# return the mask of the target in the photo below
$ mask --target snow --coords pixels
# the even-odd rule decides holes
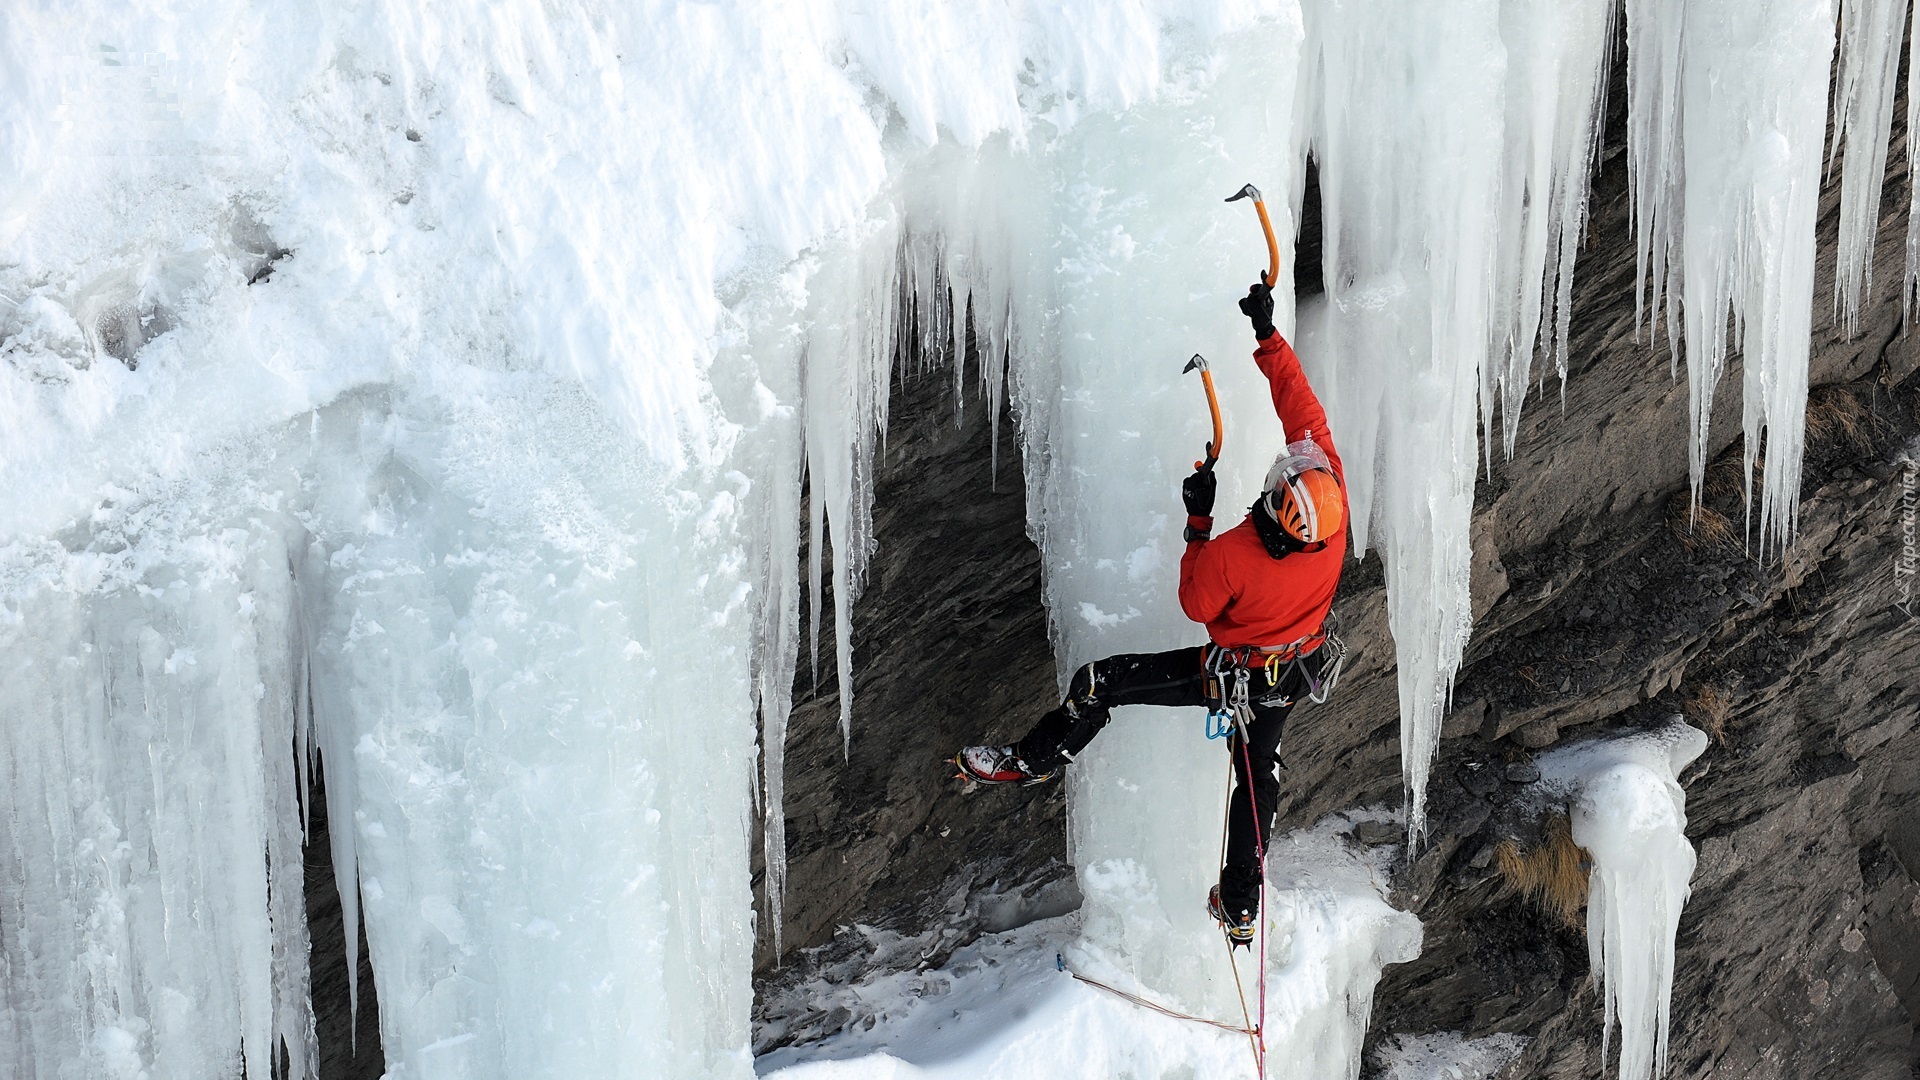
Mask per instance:
[[[860,1078],[1099,1075],[1249,1075],[1254,1069],[1248,1037],[1153,1011],[1074,978],[1056,966],[1056,956],[1071,970],[1173,1009],[1235,1026],[1244,1025],[1240,1012],[1144,987],[1088,940],[1076,913],[987,936],[957,951],[942,969],[885,974],[853,987],[820,987],[823,998],[840,1001],[849,1019],[840,1031],[814,1043],[777,1049],[758,1059],[759,1075],[787,1080],[856,1080]],[[1374,987],[1385,964],[1407,962],[1418,955],[1422,932],[1417,918],[1389,906],[1384,881],[1395,848],[1362,849],[1348,834],[1360,820],[1389,820],[1385,811],[1339,814],[1280,838],[1270,858],[1266,918],[1270,937],[1266,1021],[1267,1076],[1280,1080],[1356,1078]],[[1189,966],[1227,969],[1228,959],[1217,931],[1208,948],[1188,958]],[[1239,952],[1251,1001],[1255,966],[1251,952]]]
[[[1695,851],[1686,837],[1685,792],[1678,784],[1679,774],[1707,748],[1706,734],[1685,724],[1674,723],[1664,728],[1591,740],[1554,750],[1540,757],[1541,791],[1564,794],[1570,807],[1573,840],[1593,857],[1586,917],[1591,971],[1604,996],[1603,1037],[1610,1042],[1616,1021],[1620,1030],[1618,1076],[1623,1080],[1645,1080],[1665,1073],[1676,933],[1695,864]]]
[[[1422,1036],[1397,1035],[1382,1040],[1374,1055],[1381,1068],[1381,1080],[1490,1080],[1519,1057],[1530,1040],[1519,1035],[1499,1034],[1471,1040],[1457,1032],[1442,1032]]]
[[[1664,296],[1669,342],[1677,362],[1684,341],[1690,400],[1690,470],[1696,503],[1704,474],[1714,396],[1732,350],[1743,357],[1743,424],[1748,502],[1765,435],[1758,532],[1762,550],[1782,548],[1796,528],[1810,345],[1816,226],[1829,78],[1835,43],[1834,13],[1829,0],[1702,0],[1682,8],[1649,0],[1628,0],[1630,149],[1642,284],[1657,315]],[[1865,164],[1848,167],[1858,212],[1878,217],[1864,202]],[[1849,130],[1871,140],[1878,122],[1849,113]],[[1858,219],[1843,230],[1857,248],[1865,234]],[[1859,62],[1872,65],[1880,50],[1868,45],[1859,50]]]

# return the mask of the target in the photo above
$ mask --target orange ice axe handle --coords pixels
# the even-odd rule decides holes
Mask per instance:
[[[1183,369],[1183,374],[1196,370],[1200,372],[1209,405],[1213,430],[1213,440],[1206,444],[1206,460],[1195,462],[1195,469],[1211,468],[1218,459],[1224,438],[1223,427],[1216,392],[1207,361],[1202,355],[1196,353]]]
[[[1255,186],[1249,183],[1233,196],[1228,197],[1225,201],[1230,202],[1245,198],[1252,199],[1262,227],[1269,252],[1269,268],[1262,278],[1262,283],[1270,287],[1277,283],[1280,262],[1278,246],[1261,193]]]

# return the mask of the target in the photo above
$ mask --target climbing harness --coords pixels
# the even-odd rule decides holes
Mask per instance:
[[[1209,740],[1228,738],[1237,731],[1244,732],[1252,720],[1251,705],[1276,705],[1291,700],[1278,692],[1297,671],[1306,701],[1325,705],[1336,688],[1348,649],[1338,634],[1324,626],[1320,630],[1278,648],[1206,646],[1203,662],[1207,678],[1202,692],[1208,705],[1205,734]],[[1255,700],[1251,689],[1252,673],[1257,670],[1263,674],[1268,696]]]

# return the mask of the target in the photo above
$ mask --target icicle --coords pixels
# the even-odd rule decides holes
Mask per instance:
[[[271,1074],[284,1051],[288,1077],[311,1077],[318,1065],[310,1006],[295,745],[295,671],[286,552],[272,532],[212,526],[189,510],[163,510],[118,489],[93,515],[93,538],[75,552],[60,544],[14,544],[0,564],[0,649],[18,661],[0,670],[0,701],[19,722],[0,725],[0,863],[27,871],[0,881],[0,905],[10,932],[0,943],[0,1031],[0,1073],[122,1075],[167,1068],[186,1075]],[[184,484],[171,494],[191,506],[225,486]]]
[[[1628,162],[1636,234],[1635,329],[1644,322],[1653,332],[1668,301],[1678,299],[1671,262],[1680,232],[1679,218],[1684,210],[1681,182],[1680,131],[1683,120],[1680,61],[1685,8],[1665,0],[1626,0],[1629,113],[1628,122]],[[1667,311],[1670,371],[1676,374],[1680,350],[1678,317]]]
[[[819,648],[822,619],[825,503],[812,471],[808,469],[805,474],[807,480],[809,532],[808,561],[808,611],[810,671],[813,686],[817,689],[819,681]],[[811,367],[803,358],[802,367]]]
[[[776,957],[783,951],[783,910],[787,876],[784,801],[784,758],[797,648],[797,569],[790,560],[779,560],[771,569],[770,587],[765,600],[765,624],[756,653],[761,665],[754,680],[760,717],[763,788],[763,851],[766,864],[765,892]],[[774,530],[772,552],[790,551],[797,542],[797,507],[776,496],[766,518]],[[785,489],[797,493],[797,476]]]
[[[1850,339],[1858,332],[1860,307],[1872,300],[1874,255],[1896,86],[1899,51],[1907,18],[1908,0],[1841,0],[1839,47],[1839,89],[1835,107],[1833,149],[1845,144],[1834,303],[1842,333]]]
[[[318,737],[321,770],[326,790],[329,848],[342,915],[342,927],[348,975],[351,1038],[357,1047],[359,957],[361,948],[360,872],[355,811],[359,805],[358,774],[353,762],[354,733],[343,703],[332,700],[333,686],[324,679],[316,679],[310,663],[308,673],[312,718]],[[329,555],[321,541],[311,540],[301,555],[306,573],[296,573],[296,580],[326,581]],[[302,637],[310,649],[317,638],[318,605],[313,598],[304,598],[300,615]]]
[[[1796,527],[1809,352],[1820,160],[1834,32],[1831,2],[1706,0],[1679,7],[1629,0],[1630,52],[1639,57],[1630,85],[1631,137],[1642,285],[1661,297],[1663,271],[1670,338],[1679,312],[1684,323],[1690,404],[1690,473],[1696,502],[1704,475],[1715,392],[1729,355],[1728,321],[1732,322],[1733,347],[1744,356],[1743,416],[1749,508],[1751,477],[1766,437],[1760,523],[1762,550],[1785,543]]]
[[[753,375],[742,397],[750,400],[758,453],[745,463],[760,477],[751,487],[749,521],[758,523],[764,538],[748,546],[748,580],[757,583],[750,661],[751,695],[760,722],[758,807],[765,864],[763,926],[770,928],[776,959],[784,952],[784,902],[787,879],[784,790],[786,744],[800,650],[801,575],[798,556],[802,526],[801,503],[804,467],[801,337],[797,298],[777,290],[742,313],[747,338],[737,352],[726,356],[728,366]],[[819,559],[810,560],[809,587],[813,589],[812,611],[819,608]],[[811,517],[814,551],[818,552],[820,517]],[[816,656],[818,618],[814,620]]]
[[[1696,857],[1686,837],[1685,793],[1678,783],[1679,774],[1707,747],[1707,736],[1692,727],[1678,724],[1656,732],[1575,744],[1541,757],[1542,781],[1569,793],[1573,840],[1593,857],[1586,921],[1591,973],[1604,992],[1603,1040],[1609,1040],[1617,1022],[1620,1031],[1619,1080],[1647,1080],[1665,1073],[1675,938]]]
[[[1354,554],[1378,545],[1385,565],[1389,619],[1398,659],[1402,762],[1409,833],[1416,843],[1425,830],[1425,785],[1452,685],[1471,627],[1468,584],[1472,493],[1477,464],[1476,400],[1498,325],[1493,308],[1501,215],[1502,127],[1484,119],[1505,115],[1506,47],[1501,38],[1500,4],[1491,1],[1460,5],[1409,4],[1359,8],[1324,1],[1306,4],[1308,45],[1321,80],[1310,140],[1320,167],[1327,301],[1323,310],[1302,316],[1300,353],[1321,394],[1346,465]],[[1531,273],[1520,284],[1537,292],[1542,278]]]
[[[852,256],[824,260],[808,290],[814,299],[806,356],[806,453],[816,520],[824,513],[831,550],[836,665],[843,753],[850,754],[854,672],[852,610],[862,586],[873,543],[872,507],[875,438],[885,428],[893,346],[894,304],[897,295],[898,223],[889,215],[870,222],[852,243]]]
[[[1902,303],[1903,321],[1911,325],[1913,301],[1920,288],[1920,185],[1909,181],[1910,195],[1908,210],[1908,227],[1902,288]],[[1920,64],[1914,63],[1920,56],[1920,34],[1909,33],[1909,41],[1907,97],[1908,107],[1906,140],[1909,178],[1920,172],[1920,140],[1915,139],[1913,132],[1920,129]],[[1920,18],[1920,9],[1914,17]]]
[[[1571,319],[1573,269],[1587,213],[1590,174],[1603,123],[1615,5],[1609,0],[1583,0],[1577,3],[1508,3],[1501,32],[1509,60],[1506,100],[1506,168],[1501,190],[1502,245],[1498,256],[1494,358],[1485,368],[1481,393],[1482,426],[1490,434],[1484,452],[1491,459],[1496,398],[1502,415],[1501,435],[1506,456],[1513,455],[1536,346],[1543,335],[1564,390]]]

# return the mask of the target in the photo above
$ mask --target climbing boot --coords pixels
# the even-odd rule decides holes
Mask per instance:
[[[963,778],[985,785],[1014,784],[1029,786],[1043,783],[1053,778],[1057,770],[1038,774],[1030,770],[1011,746],[972,746],[962,750],[952,760]]]
[[[1254,939],[1257,919],[1256,911],[1244,907],[1230,915],[1222,903],[1219,886],[1215,884],[1210,891],[1207,903],[1208,914],[1220,923],[1230,944],[1239,947],[1249,946]]]

